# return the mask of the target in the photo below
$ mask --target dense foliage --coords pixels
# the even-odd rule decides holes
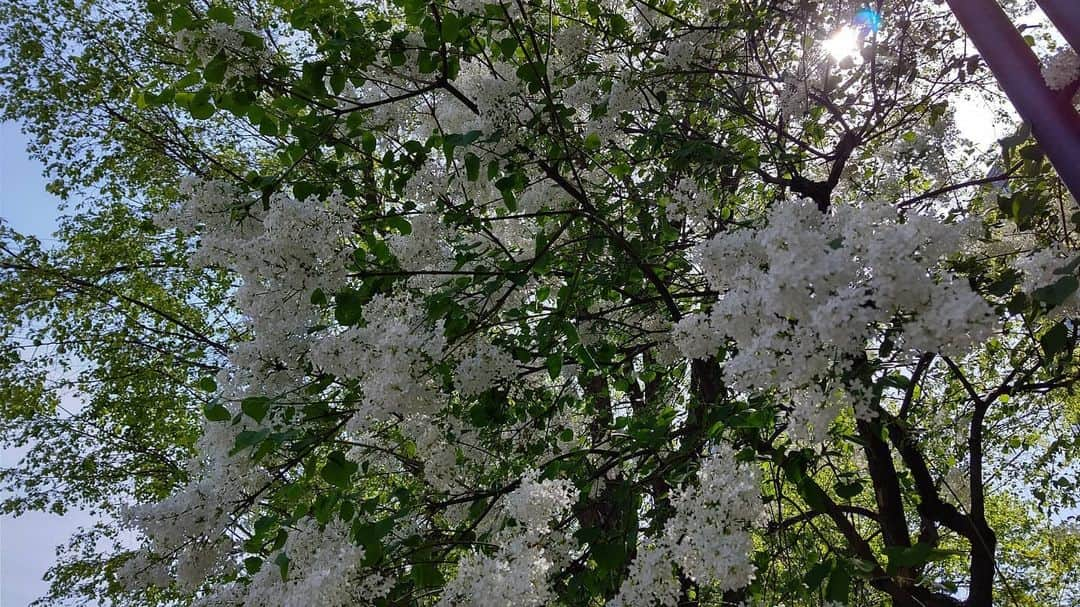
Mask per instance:
[[[27,459],[0,475],[11,492],[5,511],[97,507],[106,518],[97,530],[76,538],[51,573],[53,602],[95,600],[116,605],[991,605],[1068,605],[1080,600],[1080,537],[1075,526],[1080,426],[1076,382],[1080,212],[1022,125],[995,150],[979,150],[956,134],[955,107],[965,95],[996,96],[993,82],[947,10],[928,0],[894,0],[869,5],[841,0],[347,2],[343,1],[148,2],[26,2],[0,8],[5,117],[23,120],[61,195],[78,200],[52,248],[4,228],[1,243],[3,440],[31,446]],[[1049,57],[1046,82],[1065,97],[1076,93],[1080,61],[1046,37],[1030,42]]]

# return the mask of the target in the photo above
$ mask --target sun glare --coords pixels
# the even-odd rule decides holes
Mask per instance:
[[[828,54],[835,60],[839,62],[849,58],[856,59],[860,57],[860,31],[850,26],[845,26],[839,30],[823,43],[823,47]]]

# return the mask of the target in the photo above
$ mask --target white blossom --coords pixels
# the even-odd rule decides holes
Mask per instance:
[[[455,376],[455,386],[460,393],[469,396],[478,395],[500,382],[513,378],[517,371],[517,365],[511,354],[505,350],[493,344],[486,343],[477,346],[473,354],[463,359],[457,366]]]
[[[756,465],[736,461],[733,449],[723,445],[703,460],[695,481],[675,491],[672,500],[673,515],[665,524],[662,534],[655,538],[646,538],[639,546],[638,553],[616,597],[608,603],[608,607],[618,607],[655,604],[672,607],[677,604],[679,585],[672,566],[676,566],[690,579],[722,591],[742,588],[751,582],[755,571],[750,558],[753,548],[750,531],[760,520],[764,513],[760,492],[760,470]]]
[[[1080,78],[1080,55],[1075,51],[1066,47],[1047,60],[1042,70],[1042,75],[1048,87],[1055,91],[1065,89]]]
[[[512,606],[537,607],[552,604],[554,597],[549,578],[556,569],[556,561],[562,560],[556,553],[566,551],[561,538],[553,532],[552,523],[566,512],[576,499],[576,488],[567,480],[539,480],[536,471],[530,471],[523,476],[518,487],[503,498],[502,511],[517,524],[502,531],[502,545],[492,556],[475,551],[465,556],[458,564],[456,577],[448,583],[437,606],[508,607]]]
[[[723,233],[699,246],[697,261],[707,280],[721,294],[710,311],[688,315],[675,327],[674,340],[686,356],[700,357],[714,353],[725,337],[740,345],[724,368],[735,387],[797,389],[840,372],[846,358],[861,353],[882,325],[900,314],[910,319],[905,324],[906,345],[912,349],[957,353],[987,337],[996,324],[992,309],[964,284],[939,268],[941,260],[960,249],[972,226],[965,224],[946,224],[928,216],[914,215],[902,221],[885,205],[868,204],[861,207],[840,207],[830,214],[821,214],[813,203],[806,201],[776,205],[762,228]]]

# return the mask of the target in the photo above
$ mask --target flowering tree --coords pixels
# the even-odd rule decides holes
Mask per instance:
[[[1078,407],[1070,392],[1076,376],[1077,209],[1023,129],[984,158],[961,143],[952,120],[956,96],[991,83],[949,16],[932,2],[899,0],[878,6],[778,0],[715,2],[275,2],[200,5],[154,0],[136,18],[145,71],[113,70],[112,113],[154,160],[187,174],[176,192],[162,184],[142,207],[186,255],[180,300],[201,323],[165,351],[199,340],[174,387],[198,386],[202,430],[168,496],[143,494],[115,505],[141,542],[110,557],[99,594],[120,603],[222,605],[898,605],[1070,604],[1079,538],[1063,521],[1075,504]],[[1080,61],[1066,49],[1047,67],[1047,85],[1066,90],[1080,77]],[[4,268],[17,283],[34,267],[32,250],[10,246]],[[25,25],[8,30],[25,56],[44,53]],[[229,298],[195,303],[198,285]],[[33,324],[32,307],[7,320]],[[171,183],[139,174],[130,183]],[[12,108],[41,107],[29,96]]]

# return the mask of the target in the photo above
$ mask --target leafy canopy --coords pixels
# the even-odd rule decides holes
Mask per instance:
[[[3,8],[5,117],[23,119],[61,194],[84,198],[51,248],[6,230],[2,242],[4,440],[34,446],[19,467],[4,472],[10,512],[92,505],[115,519],[76,541],[52,572],[52,602],[79,596],[119,604],[279,605],[722,605],[906,605],[1072,604],[1078,537],[1066,521],[1075,508],[1078,405],[1076,399],[1077,209],[1024,129],[985,153],[958,137],[953,117],[959,96],[994,86],[948,12],[924,0],[901,0],[873,7],[843,2],[340,2],[175,3],[29,3]],[[122,524],[139,530],[139,545],[98,551],[99,537],[116,537]],[[855,44],[851,54],[825,52],[837,32]]]

